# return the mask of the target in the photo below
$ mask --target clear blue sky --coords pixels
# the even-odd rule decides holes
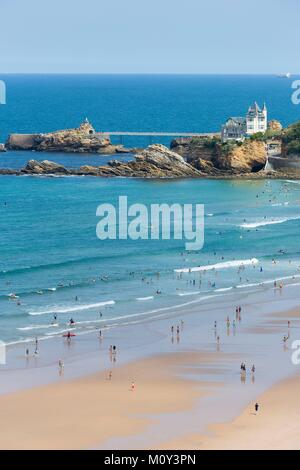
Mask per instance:
[[[0,0],[0,73],[19,72],[106,73],[264,73],[299,72],[299,34],[300,0],[100,0]]]

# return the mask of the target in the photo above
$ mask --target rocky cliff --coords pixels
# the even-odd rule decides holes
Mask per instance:
[[[267,160],[267,152],[265,143],[260,141],[255,141],[247,140],[241,144],[235,145],[224,150],[224,146],[218,146],[214,162],[215,166],[220,170],[233,173],[245,173],[258,172],[264,168]]]
[[[204,173],[217,176],[224,173],[231,174],[235,174],[256,172],[262,170],[265,165],[267,156],[265,143],[261,141],[246,140],[242,143],[230,142],[226,144],[222,144],[219,138],[195,138],[193,139],[180,139],[172,141],[171,148],[185,158],[187,162]]]
[[[122,146],[118,146],[112,145],[109,138],[95,132],[95,130],[87,120],[77,128],[57,131],[43,134],[14,134],[10,135],[6,144],[6,147],[11,150],[31,150],[49,152],[85,153],[113,154],[124,151]]]

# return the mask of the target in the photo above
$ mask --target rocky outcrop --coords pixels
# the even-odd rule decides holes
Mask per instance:
[[[49,174],[68,174],[69,172],[64,166],[51,161],[45,160],[41,162],[34,160],[30,160],[22,171],[22,173],[27,174],[34,174],[38,175]]]
[[[268,122],[268,130],[269,130],[276,133],[281,132],[283,128],[282,124],[278,121],[276,120],[272,120]]]
[[[184,157],[187,162],[192,162],[200,158],[203,160],[211,161],[215,153],[215,146],[217,142],[221,142],[219,138],[199,137],[194,138],[180,138],[172,140],[170,145],[170,149]]]
[[[139,154],[136,155],[134,164],[138,167],[143,167],[148,168],[150,172],[157,172],[162,174],[162,176],[176,177],[189,176],[196,176],[200,172],[185,161],[185,160],[182,156],[162,145],[156,144],[155,145],[151,145]]]
[[[35,140],[40,135],[36,134],[11,134],[8,138],[7,142],[6,143],[6,148],[9,150],[35,150],[37,144],[36,144]]]
[[[214,159],[214,164],[218,169],[235,174],[240,173],[245,173],[258,172],[264,168],[267,160],[267,154],[266,143],[259,141],[255,141],[247,140],[241,144],[232,145],[232,148],[227,148],[222,146],[218,146],[215,158]]]
[[[1,144],[0,142],[0,152],[5,152],[6,150],[5,144]]]
[[[235,174],[256,172],[264,168],[267,156],[266,151],[266,147],[264,143],[259,141],[246,140],[242,143],[230,142],[226,144],[222,144],[219,138],[209,138],[180,139],[176,139],[171,143],[172,149],[184,156],[187,162],[201,171],[209,175],[217,176],[223,173]]]
[[[79,128],[63,130],[42,134],[13,134],[9,136],[6,146],[11,150],[32,150],[45,152],[88,153],[111,154],[128,151],[119,145],[117,146],[111,144],[109,137],[102,134],[96,133],[94,129],[87,120],[79,126]]]
[[[42,161],[30,160],[24,169],[14,173],[16,174],[49,175],[86,175],[102,177],[111,177],[115,176],[124,177],[149,178],[170,178],[199,177],[204,176],[202,172],[185,162],[183,158],[162,145],[152,145],[136,156],[135,160],[123,163],[112,159],[107,166],[90,166],[86,165],[74,170],[70,170],[59,164],[46,160]]]

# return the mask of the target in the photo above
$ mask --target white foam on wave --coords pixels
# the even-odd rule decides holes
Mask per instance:
[[[141,317],[157,313],[171,311],[169,310],[177,309],[201,302],[205,300],[210,299],[221,296],[221,294],[212,294],[210,295],[204,296],[191,301],[166,307],[162,307],[157,309],[154,309],[149,311],[126,315],[115,317],[109,318],[111,319],[106,319],[105,322],[106,323],[113,321],[114,322],[119,320],[123,320],[130,319],[137,317]]]
[[[194,292],[188,292],[178,293],[179,296],[185,296],[198,295],[202,293],[200,291],[196,291]]]
[[[87,310],[95,308],[102,307],[107,305],[111,305],[115,304],[115,301],[111,300],[92,304],[87,304],[75,306],[63,307],[64,308],[55,306],[51,308],[51,309],[38,311],[28,312],[29,315],[34,315],[32,316],[39,315],[49,314],[58,313],[56,314],[63,313],[67,313],[80,311]]]
[[[174,271],[178,273],[184,273],[195,272],[212,270],[216,270],[232,268],[258,264],[259,260],[255,258],[251,258],[253,259],[242,260],[238,260],[223,262],[211,265],[201,266],[191,268],[187,268],[175,269]]]
[[[214,292],[224,292],[229,291],[233,289],[233,287],[230,287],[226,288],[220,288],[215,290]]]
[[[64,329],[60,330],[54,333],[54,332],[49,333],[45,333],[47,337],[48,336],[49,338],[49,336],[53,337],[66,333],[70,332],[72,333],[77,329],[73,327],[74,328]]]
[[[288,276],[284,276],[272,279],[265,280],[258,283],[251,283],[238,285],[237,288],[241,289],[242,288],[254,287],[267,285],[276,282],[287,280],[294,280],[298,278],[300,278],[300,275],[292,275]],[[293,285],[296,285],[294,284],[290,284],[286,287]]]
[[[135,299],[138,301],[145,301],[150,300],[154,298],[154,296],[150,296],[146,297],[139,297]]]
[[[265,226],[272,225],[280,224],[288,222],[294,220],[299,220],[300,218],[300,217],[292,217],[288,218],[283,218],[279,219],[265,220],[257,222],[249,223],[245,223],[239,226],[242,228],[248,229],[252,229]]]
[[[46,329],[60,326],[56,323],[57,324],[45,325],[34,325],[25,327],[21,327],[17,328],[18,330],[23,331],[27,331],[37,329]]]
[[[238,288],[241,289],[239,288],[255,287],[260,285],[263,283],[251,283],[247,284],[242,284],[237,286],[237,288]]]
[[[284,180],[289,183],[298,184],[299,186],[300,182],[299,180],[298,180]]]

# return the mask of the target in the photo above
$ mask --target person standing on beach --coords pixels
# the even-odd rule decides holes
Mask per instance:
[[[135,389],[135,383],[136,382],[132,381],[131,386],[131,391],[133,392]]]
[[[258,414],[259,410],[259,405],[257,402],[255,405],[255,413]]]
[[[38,354],[38,339],[36,336],[35,341],[35,354]]]
[[[64,370],[64,364],[63,360],[60,359],[58,362],[60,376],[63,372]]]

